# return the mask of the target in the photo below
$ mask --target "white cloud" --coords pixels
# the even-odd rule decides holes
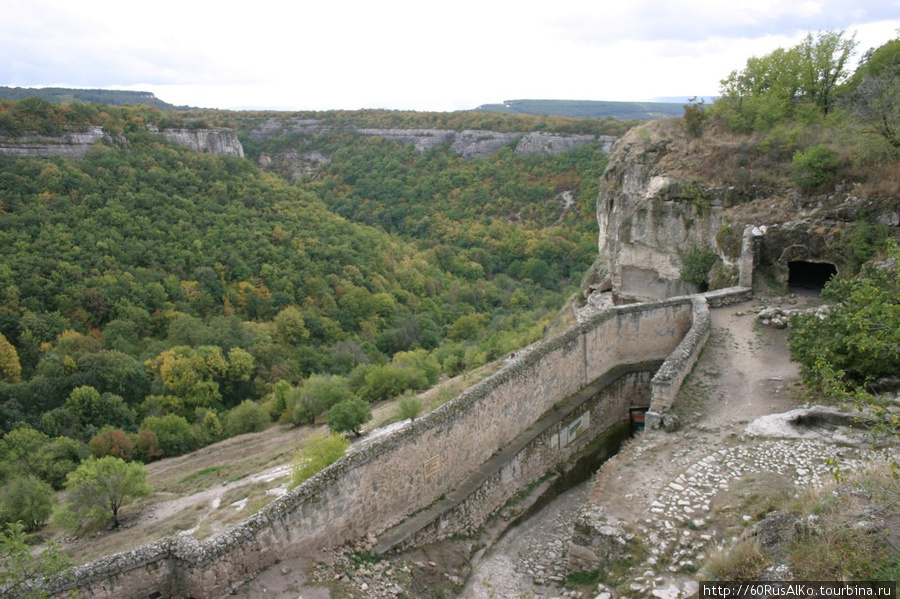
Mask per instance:
[[[838,29],[858,31],[861,51],[895,37],[900,23],[900,0],[669,0],[621,0],[615,4],[590,0],[560,0],[542,6],[506,0],[460,0],[446,4],[404,0],[352,0],[286,4],[265,0],[231,9],[219,3],[166,0],[143,4],[104,0],[0,0],[4,18],[0,27],[0,84],[26,86],[53,85],[145,89],[171,103],[213,107],[265,107],[305,109],[381,107],[449,111],[519,97],[623,100],[678,95],[712,95],[718,91],[718,81],[751,57],[797,43],[807,31]]]

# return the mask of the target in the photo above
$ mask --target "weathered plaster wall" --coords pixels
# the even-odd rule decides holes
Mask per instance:
[[[398,432],[345,457],[226,533],[202,543],[187,535],[172,538],[84,566],[75,573],[86,599],[136,597],[157,589],[172,597],[216,598],[226,596],[233,587],[284,557],[306,554],[320,548],[337,545],[371,532],[377,535],[460,486],[473,470],[510,444],[557,404],[617,367],[668,358],[691,328],[696,302],[684,297],[659,302],[615,307],[548,341],[445,405]],[[488,503],[494,503],[520,487],[517,478],[506,476],[508,485]]]

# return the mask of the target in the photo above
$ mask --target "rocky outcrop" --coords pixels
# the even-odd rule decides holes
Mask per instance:
[[[244,150],[234,130],[225,128],[203,128],[193,129],[181,128],[179,129],[165,129],[160,132],[166,139],[172,143],[186,146],[197,152],[219,154],[240,157],[244,157]]]
[[[599,258],[582,282],[582,293],[592,302],[591,295],[611,291],[612,300],[620,303],[651,300],[731,286],[751,287],[753,270],[762,268],[770,281],[787,286],[801,263],[828,267],[839,277],[854,276],[859,267],[850,248],[855,226],[862,219],[892,228],[895,237],[900,226],[900,213],[894,199],[858,197],[849,185],[839,185],[831,192],[806,196],[778,171],[788,171],[789,165],[771,166],[772,157],[752,142],[710,132],[701,139],[688,138],[674,120],[660,120],[635,128],[615,144],[600,187],[597,209]],[[768,166],[755,173],[743,165],[755,159]],[[736,154],[738,166],[722,164]]]
[[[29,157],[47,157],[56,156],[68,159],[79,160],[84,158],[88,151],[98,143],[119,147],[125,145],[125,140],[119,136],[112,136],[99,126],[91,126],[79,131],[67,132],[57,136],[40,136],[0,137],[0,153],[14,156]],[[245,152],[234,130],[223,128],[186,129],[166,129],[161,132],[155,127],[150,126],[149,130],[155,133],[159,133],[170,142],[186,146],[197,152],[204,152],[243,157]]]
[[[594,290],[611,289],[617,301],[638,301],[658,299],[700,291],[700,285],[683,280],[682,273],[688,252],[713,252],[719,269],[723,271],[723,282],[717,287],[726,287],[737,283],[736,275],[740,252],[741,227],[733,232],[739,237],[737,245],[723,246],[719,239],[724,228],[731,237],[724,210],[733,201],[728,190],[711,190],[669,174],[662,166],[662,160],[671,150],[672,141],[666,138],[648,140],[640,135],[642,129],[624,136],[615,146],[601,185],[597,213],[599,232],[599,263],[591,273],[603,273],[609,279],[593,281]]]
[[[415,129],[383,128],[357,128],[335,125],[319,119],[268,119],[250,131],[250,136],[257,141],[264,141],[274,137],[294,135],[301,137],[323,135],[334,132],[351,131],[363,136],[379,137],[401,144],[414,146],[417,151],[422,152],[445,145],[461,156],[469,159],[489,156],[510,145],[517,154],[545,154],[562,153],[586,144],[598,143],[603,151],[610,152],[616,137],[600,135],[570,135],[542,132],[502,132],[483,130]],[[297,178],[315,171],[329,159],[318,152],[286,151],[275,154],[263,153],[260,157],[260,165],[264,168],[278,171]]]
[[[0,153],[20,157],[41,157],[58,156],[64,158],[77,160],[82,159],[97,142],[111,144],[117,141],[105,133],[101,126],[93,126],[81,131],[68,132],[58,136],[40,136],[0,137]]]
[[[616,140],[615,136],[598,135],[564,135],[541,132],[534,132],[525,135],[516,146],[515,153],[524,154],[532,154],[536,153],[551,154],[565,152],[590,143],[598,143],[601,149],[606,153],[610,152]]]

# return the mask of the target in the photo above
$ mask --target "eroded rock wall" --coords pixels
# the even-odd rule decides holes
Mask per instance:
[[[616,300],[622,302],[655,300],[702,291],[697,285],[681,279],[686,253],[692,250],[708,250],[716,253],[718,261],[734,269],[738,256],[728,254],[719,244],[718,237],[726,222],[724,210],[727,198],[668,174],[660,163],[670,150],[671,139],[648,141],[633,131],[620,140],[613,149],[600,189],[597,213],[599,232],[598,244],[600,268],[609,280],[597,285],[612,289]]]
[[[42,136],[0,137],[0,153],[14,156],[31,157],[49,157],[54,156],[76,160],[83,159],[89,150],[98,143],[119,147],[124,146],[126,142],[119,136],[113,136],[104,131],[101,126],[91,126],[83,130],[68,132],[58,136]],[[150,131],[160,134],[170,142],[189,147],[194,151],[244,157],[243,147],[234,130],[223,128],[185,129],[165,129],[161,133],[153,126]]]
[[[180,145],[186,146],[197,152],[217,154],[240,157],[244,157],[244,150],[234,130],[225,128],[210,128],[192,129],[180,128],[178,129],[164,129],[161,133],[168,141]]]
[[[597,206],[599,258],[582,283],[583,294],[610,291],[616,302],[645,301],[736,285],[751,286],[754,268],[776,285],[788,285],[790,262],[803,261],[835,265],[838,277],[855,277],[860,266],[851,246],[863,237],[855,229],[865,220],[870,229],[887,227],[891,236],[900,237],[900,214],[895,196],[872,187],[867,198],[860,185],[837,181],[830,189],[802,190],[790,180],[790,158],[776,152],[759,138],[711,128],[700,139],[687,136],[676,119],[662,119],[632,130],[615,144],[600,187]],[[713,252],[715,261],[709,272],[686,276],[693,251]]]
[[[114,143],[113,139],[105,133],[101,126],[93,126],[81,131],[69,132],[59,136],[33,136],[11,137],[0,136],[0,153],[20,157],[42,157],[57,156],[68,159],[78,160],[83,159],[86,154],[97,142]]]
[[[502,132],[483,130],[413,129],[385,128],[343,128],[315,119],[269,119],[254,128],[249,136],[258,141],[290,135],[307,136],[322,135],[337,131],[352,130],[360,135],[379,137],[405,145],[413,145],[417,151],[422,152],[444,145],[461,156],[471,159],[491,155],[508,146],[512,146],[517,154],[546,154],[561,153],[587,144],[598,143],[603,151],[609,152],[616,138],[612,136],[575,134],[570,135],[542,132]],[[260,163],[263,168],[273,169],[290,174],[295,178],[312,173],[329,159],[319,152],[285,151],[274,154],[263,153],[260,157]]]

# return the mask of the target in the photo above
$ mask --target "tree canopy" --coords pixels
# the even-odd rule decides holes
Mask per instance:
[[[108,456],[101,458],[88,458],[73,472],[69,474],[66,482],[67,498],[66,508],[76,519],[78,526],[111,522],[115,528],[120,525],[119,517],[121,508],[136,499],[150,495],[151,490],[146,481],[146,473],[143,465],[139,463],[128,463],[117,457]]]
[[[814,35],[810,33],[797,45],[788,49],[779,48],[766,56],[749,58],[744,69],[732,71],[721,83],[721,97],[715,102],[715,110],[724,115],[729,125],[736,130],[767,130],[776,124],[801,112],[807,107],[812,107],[826,115],[834,106],[836,90],[850,75],[850,61],[857,44],[853,36],[848,37],[843,31],[824,31]]]
[[[556,155],[521,156],[508,149],[487,158],[464,159],[443,146],[423,153],[385,139],[356,136],[344,126],[477,128],[491,126],[508,131],[609,132],[628,125],[558,117],[368,111],[315,113],[333,128],[327,133],[253,141],[247,133],[265,118],[298,118],[304,113],[161,112],[149,106],[120,107],[30,99],[0,102],[0,135],[54,134],[99,125],[116,141],[93,148],[83,160],[0,157],[0,242],[8,250],[0,271],[0,429],[13,441],[31,435],[35,451],[0,460],[0,483],[30,474],[57,488],[86,455],[144,461],[182,454],[224,437],[263,428],[270,419],[293,424],[313,422],[352,397],[369,403],[432,385],[442,373],[459,374],[538,339],[595,257],[594,200],[607,156],[594,144]],[[317,150],[331,157],[316,175],[296,183],[259,169],[252,160],[192,152],[153,133],[155,127],[233,125],[255,151]]]

